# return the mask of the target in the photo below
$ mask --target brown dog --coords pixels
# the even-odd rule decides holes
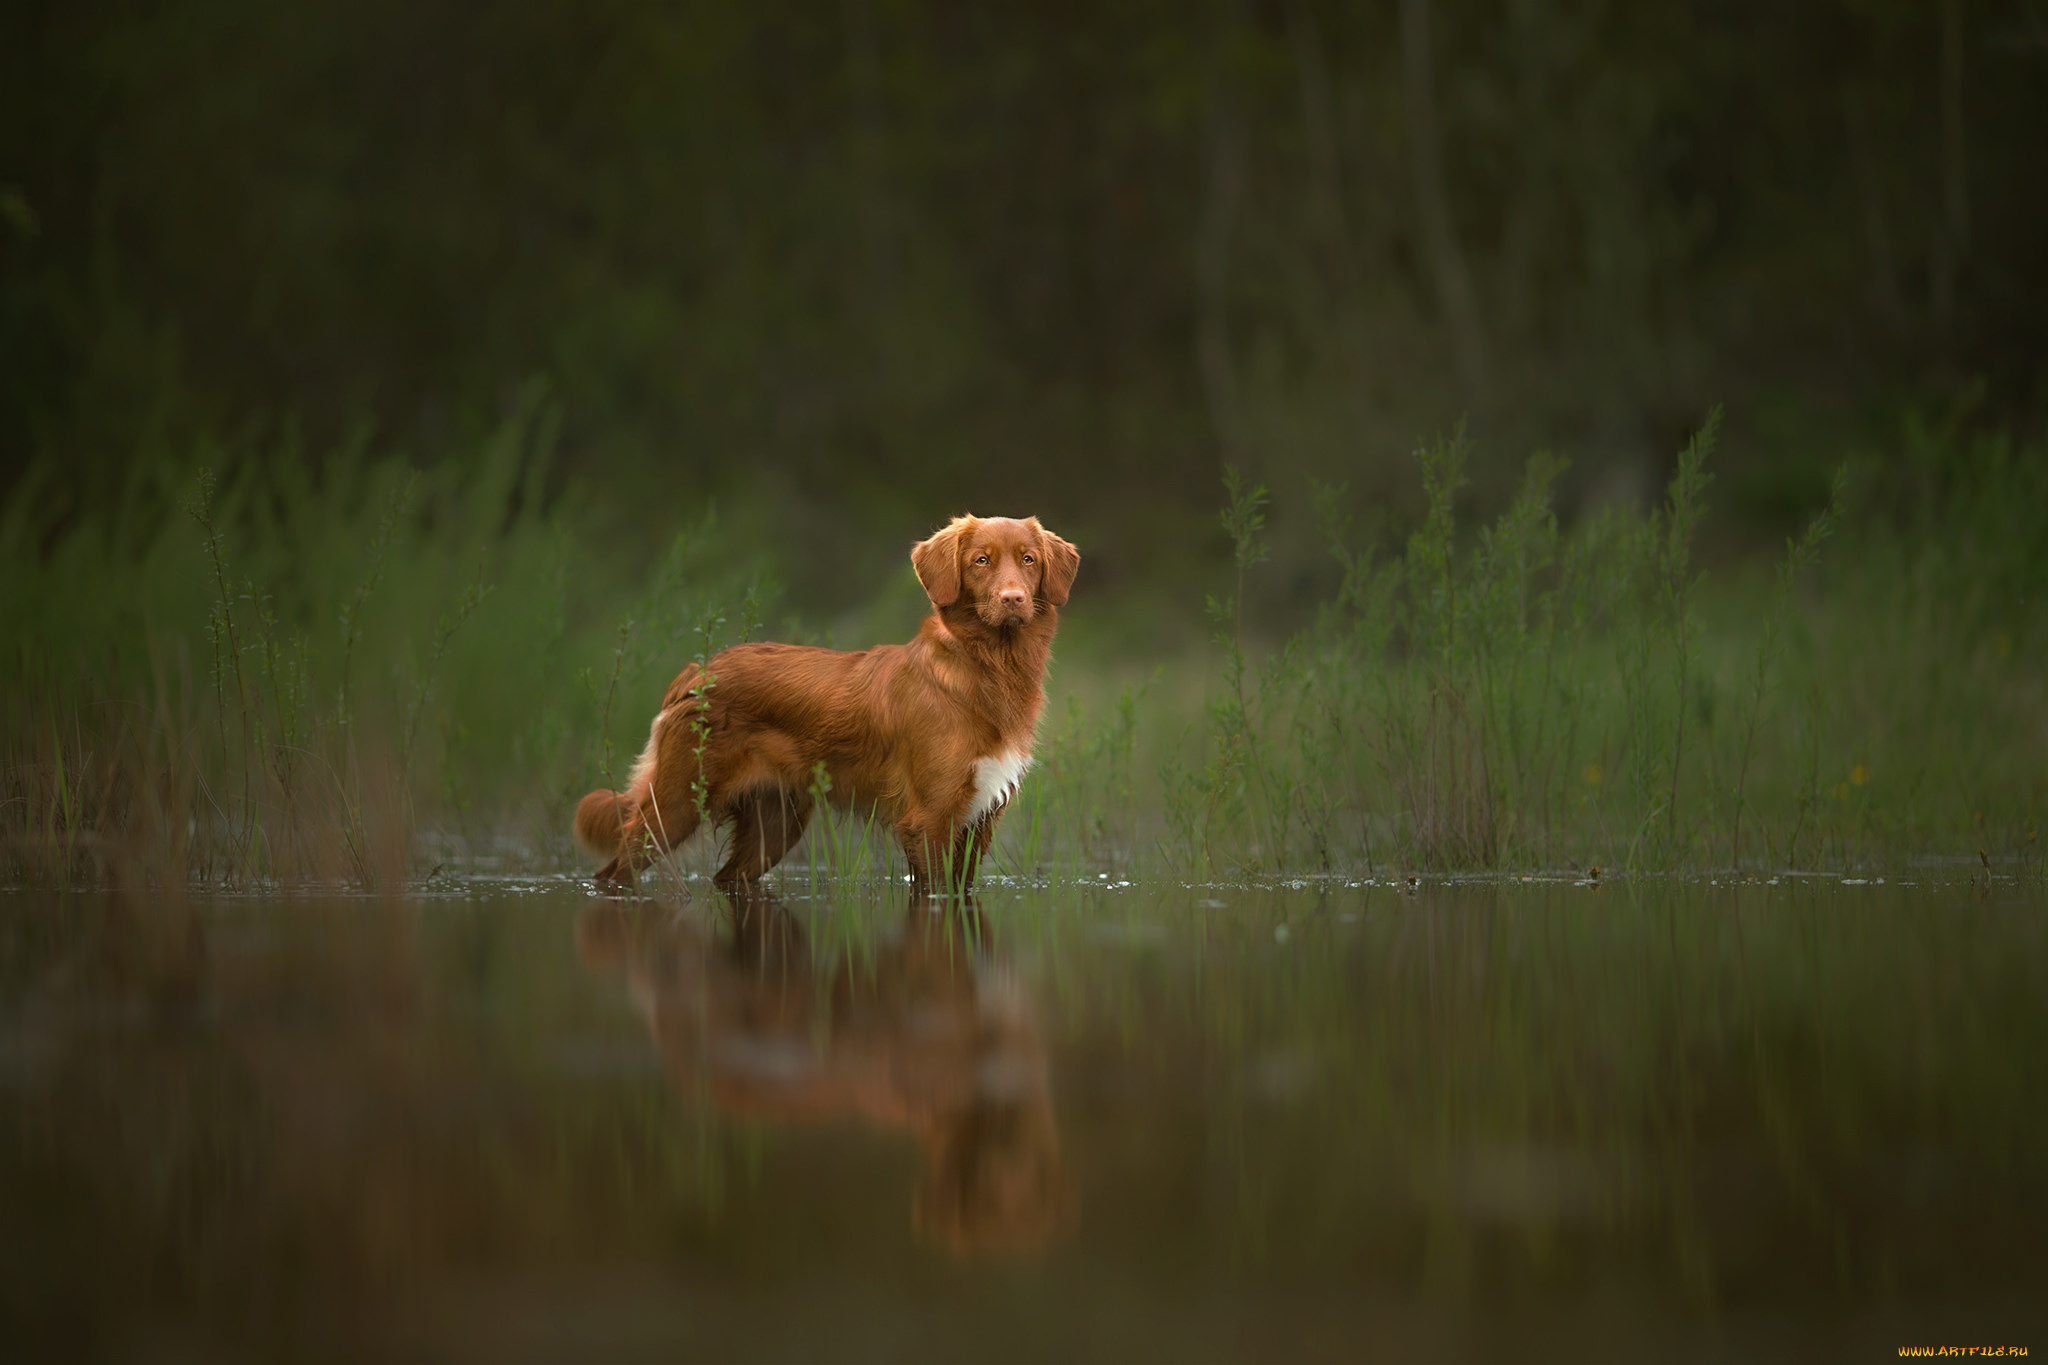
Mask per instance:
[[[678,847],[698,828],[701,748],[703,814],[732,828],[730,853],[715,880],[727,886],[756,879],[798,843],[812,812],[814,771],[823,764],[833,806],[870,809],[894,828],[919,887],[942,875],[969,886],[1001,814],[1028,768],[1057,618],[1078,570],[1079,552],[1035,520],[964,516],[912,548],[911,561],[934,609],[911,642],[851,652],[773,643],[739,645],[714,656],[705,668],[692,663],[671,683],[625,792],[595,791],[583,797],[575,817],[576,835],[594,855],[611,859],[596,876],[604,884],[625,881],[661,851]]]

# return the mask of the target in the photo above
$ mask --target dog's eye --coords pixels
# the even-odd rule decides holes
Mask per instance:
[[[1029,553],[1022,554],[1022,561],[1026,566],[1035,563],[1035,557]]]
[[[988,562],[988,556],[984,554],[977,557],[975,561],[975,565],[986,565]]]

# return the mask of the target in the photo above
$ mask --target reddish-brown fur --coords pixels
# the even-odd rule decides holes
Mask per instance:
[[[870,808],[898,834],[915,883],[926,886],[943,873],[970,884],[1008,796],[970,822],[981,760],[1004,754],[1028,755],[1042,704],[1052,638],[1080,562],[1074,546],[1030,520],[966,516],[914,547],[910,558],[934,608],[911,642],[850,652],[774,643],[740,645],[684,669],[670,686],[626,792],[592,791],[579,804],[574,828],[584,847],[611,860],[596,874],[602,883],[625,881],[661,851],[680,846],[698,827],[698,746],[702,744],[705,810],[712,822],[732,826],[730,852],[716,879],[726,886],[756,879],[795,846],[810,818],[816,766],[824,764],[833,806]]]

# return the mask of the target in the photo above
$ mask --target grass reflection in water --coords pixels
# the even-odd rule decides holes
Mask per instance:
[[[696,889],[679,901],[594,901],[572,881],[461,882],[409,899],[219,899],[141,909],[112,898],[13,893],[0,935],[0,1188],[10,1215],[0,1305],[27,1342],[72,1356],[172,1349],[515,1358],[577,1355],[1353,1357],[1361,1352],[1517,1358],[1673,1350],[1751,1356],[1894,1347],[1903,1339],[2025,1339],[2041,1277],[2044,929],[2033,886],[1943,873],[1884,883],[1519,880],[1193,887],[995,884],[971,907],[913,904],[883,889],[732,903]]]

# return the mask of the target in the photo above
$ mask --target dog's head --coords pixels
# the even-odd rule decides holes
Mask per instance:
[[[1081,559],[1075,546],[1042,527],[1037,519],[983,518],[961,516],[912,549],[911,556],[917,575],[933,605],[943,610],[965,599],[984,623],[998,627],[1022,624],[1033,619],[1043,608],[1065,605]]]

